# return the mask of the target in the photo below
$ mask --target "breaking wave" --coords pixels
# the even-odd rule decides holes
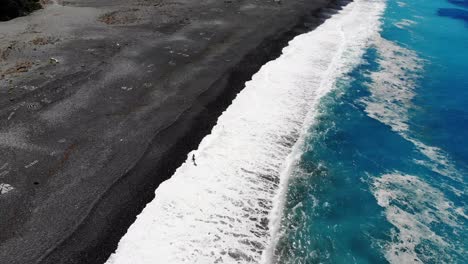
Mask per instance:
[[[264,65],[221,116],[210,134],[203,139],[197,150],[190,153],[186,161],[169,180],[161,184],[157,190],[155,199],[149,203],[119,243],[118,249],[108,260],[108,264],[131,263],[192,263],[227,263],[268,262],[272,260],[276,234],[281,216],[283,195],[288,182],[289,170],[296,160],[302,146],[300,139],[314,120],[316,108],[320,98],[332,89],[337,78],[357,64],[373,36],[379,29],[379,18],[386,4],[380,0],[356,0],[345,7],[312,32],[298,36],[283,51],[281,57]]]

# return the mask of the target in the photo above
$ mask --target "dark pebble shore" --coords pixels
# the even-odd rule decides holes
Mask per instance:
[[[279,56],[283,47],[295,36],[313,29],[327,18],[328,12],[319,12],[328,7],[336,8],[345,3],[328,0],[284,0],[280,2],[261,0],[192,1],[184,0],[48,0],[44,8],[27,16],[0,23],[0,264],[59,263],[104,263],[141,210],[154,198],[154,191],[160,183],[169,178],[215,124],[218,117],[229,105],[244,85],[263,64]]]

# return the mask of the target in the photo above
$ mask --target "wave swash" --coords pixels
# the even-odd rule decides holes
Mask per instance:
[[[346,6],[313,31],[294,38],[279,58],[264,65],[233,101],[232,105],[220,116],[210,135],[204,138],[197,149],[189,154],[186,161],[171,178],[159,186],[154,200],[148,204],[120,242],[117,250],[108,260],[107,264],[148,263],[252,263],[273,262],[273,250],[281,216],[282,201],[288,180],[288,168],[294,163],[302,145],[301,138],[314,120],[314,115],[319,99],[333,88],[334,81],[358,63],[372,36],[378,33],[380,25],[379,19],[386,4],[379,0],[356,0]]]

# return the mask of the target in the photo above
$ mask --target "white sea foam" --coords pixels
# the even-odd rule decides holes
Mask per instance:
[[[375,39],[373,44],[377,51],[379,57],[377,61],[379,65],[378,71],[371,72],[370,77],[372,81],[367,84],[371,95],[361,100],[366,105],[365,112],[371,117],[391,127],[392,130],[399,133],[402,137],[409,141],[428,159],[427,161],[419,160],[416,162],[427,167],[433,171],[457,181],[462,182],[462,174],[456,168],[448,154],[438,147],[430,146],[418,140],[411,134],[409,124],[409,111],[413,106],[412,101],[416,94],[415,88],[424,66],[425,61],[419,58],[415,52],[383,38],[379,36]]]
[[[380,206],[384,207],[386,218],[395,228],[392,232],[392,240],[385,243],[385,256],[390,263],[446,263],[453,262],[450,256],[457,255],[464,256],[463,245],[456,245],[455,237],[463,233],[463,223],[466,219],[465,208],[457,207],[439,190],[448,190],[461,197],[465,191],[456,188],[464,188],[463,174],[457,170],[448,154],[438,147],[430,146],[418,140],[410,128],[410,110],[414,107],[412,102],[416,94],[417,83],[424,68],[425,61],[418,57],[415,52],[396,43],[377,36],[372,45],[377,49],[379,69],[369,74],[371,82],[367,85],[371,95],[361,100],[365,105],[365,112],[371,117],[385,124],[415,146],[416,150],[420,152],[425,158],[415,160],[415,163],[422,165],[439,174],[461,183],[456,187],[436,179],[433,187],[418,177],[399,173],[387,174],[375,179],[372,185],[372,191]],[[400,26],[404,27],[414,25],[412,21],[403,20]],[[448,230],[439,228],[442,225],[449,226]]]
[[[360,62],[365,51],[371,42],[378,34],[381,25],[380,18],[385,8],[385,1],[356,1],[350,4],[348,13],[343,12],[339,21],[328,21],[330,27],[340,25],[335,30],[341,31],[342,37],[342,50],[341,54],[335,57],[330,73],[327,76],[327,86],[329,91],[334,85],[336,80],[340,77],[342,77]],[[270,216],[270,242],[262,257],[262,263],[276,263],[275,250],[278,242],[282,235],[280,234],[282,214],[288,185],[288,180],[294,173],[293,171],[297,168],[296,163],[299,160],[302,153],[308,131],[314,121],[316,112],[312,110],[307,117],[307,119],[302,128],[301,136],[295,145],[290,155],[287,157],[285,165],[280,175],[281,184],[275,199],[274,207]],[[325,27],[323,29],[329,32],[334,29]],[[315,33],[320,34],[320,32]]]
[[[418,23],[412,20],[407,19],[403,19],[400,21],[395,23],[394,25],[399,28],[402,29],[404,29],[412,26]]]
[[[458,208],[445,197],[443,193],[415,176],[392,173],[376,178],[372,185],[372,191],[380,206],[384,207],[387,220],[397,229],[392,231],[392,241],[385,243],[385,256],[390,263],[444,263],[451,262],[448,252],[463,255],[463,247],[446,241],[452,240],[462,232],[464,228],[462,222],[466,217],[463,208]],[[435,228],[441,224],[449,226],[453,231]]]
[[[289,165],[296,159],[293,148],[299,149],[301,144],[295,144],[303,131],[313,121],[314,111],[319,99],[331,89],[336,78],[359,60],[371,36],[376,33],[379,24],[378,19],[385,5],[381,0],[356,0],[312,32],[297,37],[284,49],[281,57],[263,66],[218,120],[210,135],[205,137],[197,150],[190,153],[187,160],[168,181],[162,183],[156,191],[156,197],[143,211],[120,242],[117,251],[108,259],[108,264],[149,263],[256,263],[268,260],[270,250],[264,250],[275,246],[269,243],[271,237],[277,230],[277,221],[268,221],[272,217],[279,219],[282,206],[281,201],[287,181]]]
[[[406,7],[407,5],[405,2],[397,1],[398,6],[401,7]]]
[[[414,87],[417,80],[422,69],[423,61],[419,59],[416,53],[397,44],[378,36],[374,41],[374,45],[378,52],[379,57],[377,61],[380,67],[378,71],[374,71],[370,73],[370,77],[373,81],[367,85],[372,95],[361,100],[367,105],[365,111],[369,116],[382,122],[390,126],[394,131],[404,133],[409,130],[408,123],[408,107],[415,95]]]

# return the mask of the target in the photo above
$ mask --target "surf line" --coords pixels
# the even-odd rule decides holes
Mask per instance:
[[[265,250],[262,255],[261,262],[265,264],[276,263],[275,251],[282,235],[281,230],[281,224],[289,180],[294,174],[293,170],[304,151],[305,143],[307,139],[308,131],[315,121],[318,101],[322,96],[330,91],[334,86],[338,78],[342,77],[361,61],[362,56],[367,48],[371,46],[374,40],[380,36],[381,22],[380,20],[386,7],[386,1],[383,0],[379,1],[358,0],[346,6],[344,10],[325,23],[320,29],[327,32],[339,32],[341,36],[341,45],[331,62],[326,75],[320,86],[319,91],[323,91],[321,96],[317,97],[312,111],[308,115],[299,138],[287,158],[281,174],[281,182],[280,187],[274,199],[274,207],[270,216],[270,240]],[[315,34],[319,35],[320,31],[315,31],[309,34]]]
[[[356,0],[345,7],[313,31],[294,38],[284,50],[280,58],[266,63],[237,96],[230,107],[221,115],[211,133],[203,139],[197,150],[188,154],[186,161],[171,178],[160,185],[153,201],[149,203],[119,243],[118,249],[108,260],[108,264],[139,263],[236,263],[260,262],[271,263],[280,224],[282,204],[287,185],[290,169],[299,156],[306,130],[313,123],[319,99],[333,89],[335,80],[358,63],[372,35],[378,32],[380,15],[385,5],[383,0]]]

